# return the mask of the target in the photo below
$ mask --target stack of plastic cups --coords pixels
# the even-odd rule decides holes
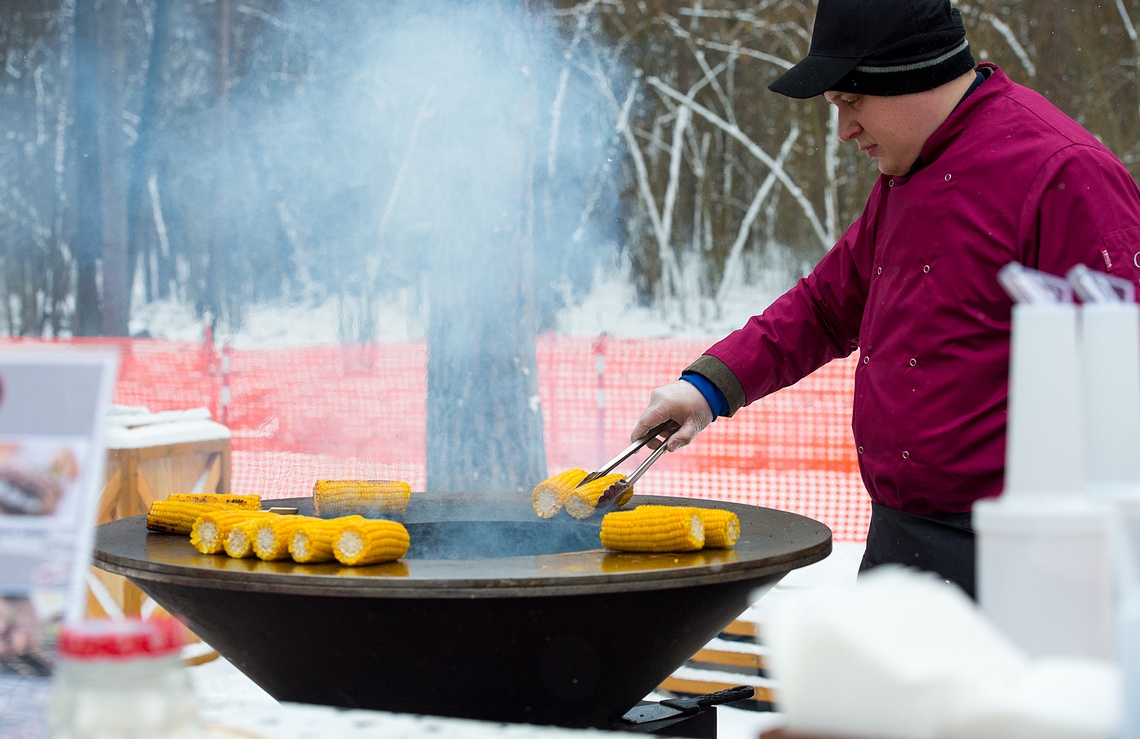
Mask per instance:
[[[1116,658],[1125,680],[1125,722],[1121,736],[1140,737],[1140,310],[1132,283],[1079,266],[1066,275],[1081,301],[1081,340],[1086,406],[1086,488],[1091,499],[1103,501],[1112,507],[1114,552],[1118,587],[1115,609]]]
[[[973,521],[978,541],[978,599],[984,613],[1011,640],[1031,656],[1071,656],[1111,659],[1113,652],[1113,599],[1112,554],[1108,508],[1085,495],[1085,423],[1078,334],[1078,313],[1068,281],[1011,263],[998,276],[1015,301],[1012,326],[1005,489],[1001,498],[976,502]]]

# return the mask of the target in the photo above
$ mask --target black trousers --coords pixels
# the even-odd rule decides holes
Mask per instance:
[[[970,598],[976,599],[976,559],[975,536],[971,523],[972,513],[928,514],[923,515],[907,513],[872,503],[872,512],[865,552],[859,569],[860,574],[881,565],[897,564],[935,573],[944,579],[960,586]]]

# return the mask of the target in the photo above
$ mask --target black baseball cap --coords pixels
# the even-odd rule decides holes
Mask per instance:
[[[950,7],[949,0],[819,0],[808,55],[770,85],[769,89],[792,98],[810,98],[831,90],[872,95],[903,95],[933,89],[966,73],[975,67],[959,11]]]

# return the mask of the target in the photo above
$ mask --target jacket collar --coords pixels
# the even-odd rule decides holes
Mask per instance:
[[[978,69],[990,69],[989,79],[964,99],[947,118],[931,135],[924,144],[919,159],[927,166],[938,159],[942,152],[963,132],[976,117],[978,112],[993,100],[1006,94],[1012,87],[1012,82],[996,64],[986,62],[978,65]]]

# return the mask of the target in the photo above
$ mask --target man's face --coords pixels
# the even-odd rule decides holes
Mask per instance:
[[[867,155],[877,160],[881,173],[889,175],[906,175],[917,159],[926,140],[942,121],[944,115],[937,115],[930,95],[923,93],[894,96],[874,96],[843,92],[829,91],[823,94],[826,100],[837,108],[839,120],[838,134],[841,141],[854,140]]]

